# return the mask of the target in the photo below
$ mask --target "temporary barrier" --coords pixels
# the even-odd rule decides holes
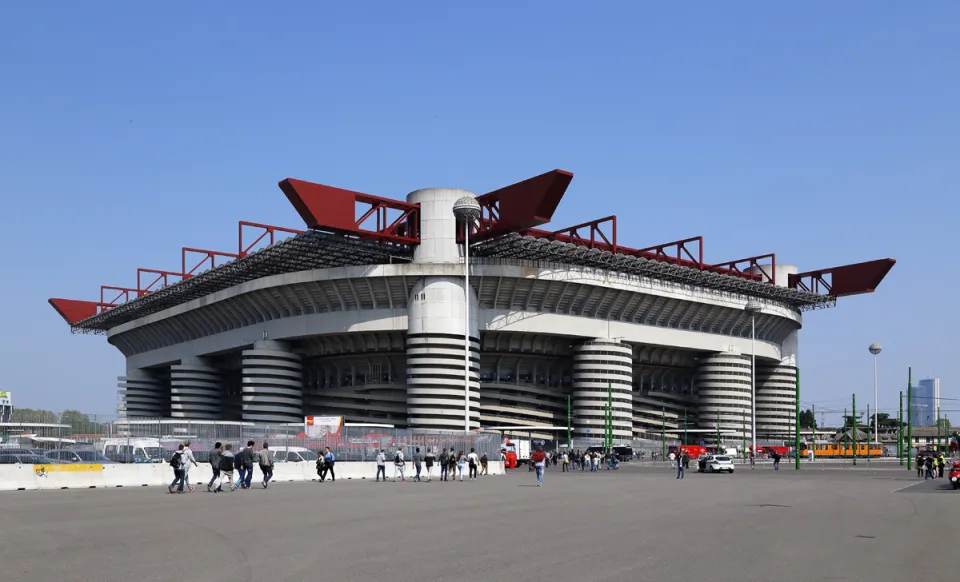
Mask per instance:
[[[129,487],[162,486],[170,484],[173,479],[173,472],[168,465],[156,463],[139,464],[75,465],[0,465],[0,491],[17,490],[80,489]],[[318,480],[315,465],[309,462],[287,462],[275,464],[273,482],[291,482]],[[338,481],[374,479],[376,474],[376,462],[337,462],[334,469]],[[213,477],[210,465],[205,463],[189,469],[188,476],[191,485],[205,485]],[[489,475],[496,475],[505,473],[502,462],[489,462]],[[406,465],[406,477],[410,480],[416,471],[409,461]],[[262,478],[259,468],[255,468],[254,484]],[[388,475],[392,478],[394,473],[392,464],[388,463]],[[440,474],[435,466],[433,473],[435,478]]]

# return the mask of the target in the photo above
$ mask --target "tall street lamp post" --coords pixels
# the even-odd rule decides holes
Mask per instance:
[[[454,203],[453,212],[456,218],[464,223],[464,272],[465,276],[464,293],[464,410],[465,433],[470,431],[470,404],[469,395],[470,361],[470,310],[469,306],[470,300],[469,287],[469,235],[471,227],[481,214],[481,208],[474,196],[465,196],[460,198]]]

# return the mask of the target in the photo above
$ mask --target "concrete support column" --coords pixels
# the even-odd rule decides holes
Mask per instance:
[[[223,389],[221,376],[219,371],[202,358],[183,358],[179,364],[171,365],[171,417],[177,418],[217,420],[221,418],[221,402]]]
[[[733,442],[740,443],[746,434],[748,442],[751,438],[750,428],[753,404],[751,400],[751,363],[750,356],[737,353],[716,353],[701,359],[697,372],[697,392],[699,401],[698,428],[715,431],[718,427],[725,432],[720,439],[729,443]],[[713,443],[716,439],[716,432],[702,434],[698,438]]]
[[[169,407],[165,382],[161,373],[156,370],[128,368],[126,376],[118,378],[118,386],[122,392],[123,406],[127,418],[159,418],[166,415]]]
[[[463,280],[451,277],[426,277],[414,287],[408,305],[407,366],[407,406],[408,426],[413,429],[464,430],[465,407],[464,368],[465,355],[464,338],[464,303]],[[477,318],[477,299],[471,289],[470,330],[470,360],[469,407],[470,429],[479,428],[480,388],[480,348]]]
[[[242,383],[243,421],[287,423],[303,421],[303,392],[301,359],[300,355],[292,352],[287,344],[276,341],[265,340],[256,342],[252,349],[242,351]]]
[[[574,348],[573,361],[573,420],[575,437],[603,438],[609,391],[612,395],[613,440],[630,440],[633,436],[632,388],[633,382],[632,348],[616,339],[601,338],[584,342]]]

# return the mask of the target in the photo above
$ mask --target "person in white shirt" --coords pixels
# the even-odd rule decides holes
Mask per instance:
[[[184,447],[182,453],[182,457],[184,472],[184,481],[186,484],[189,492],[193,492],[194,488],[189,479],[189,473],[191,462],[193,466],[199,466],[190,448],[191,441],[187,440],[184,444]]]
[[[404,473],[405,467],[405,463],[402,448],[398,448],[395,454],[394,460],[395,472],[395,477],[394,481],[397,481],[398,475],[402,482],[405,482],[405,477]]]
[[[478,475],[479,456],[476,453],[474,448],[471,448],[469,453],[467,456],[467,460],[469,467],[469,480],[476,480]]]
[[[386,458],[383,448],[378,453],[376,457],[377,470],[376,481],[379,482],[381,474],[383,475],[383,481],[386,482],[385,463]]]

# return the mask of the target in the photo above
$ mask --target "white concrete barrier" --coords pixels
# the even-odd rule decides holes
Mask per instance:
[[[158,486],[167,486],[173,479],[173,470],[166,464],[129,464],[79,465],[0,465],[0,491],[19,490],[80,489]],[[307,462],[275,463],[273,482],[297,482],[318,480],[315,464]],[[373,480],[376,475],[376,462],[338,462],[335,466],[336,480]],[[204,486],[212,478],[212,469],[209,464],[201,464],[197,467],[191,467],[188,476],[191,486]],[[503,464],[499,461],[489,463],[489,475],[504,474]],[[416,474],[412,464],[408,462],[406,466],[406,476],[408,480]],[[254,469],[254,483],[258,483],[262,476],[258,467]],[[387,473],[390,478],[394,476],[393,464],[387,463]],[[438,466],[433,466],[433,478],[439,478]]]

